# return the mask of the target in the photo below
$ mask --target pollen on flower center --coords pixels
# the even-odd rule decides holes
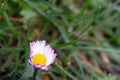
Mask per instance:
[[[32,61],[35,65],[36,64],[43,66],[46,64],[46,58],[44,54],[35,54],[32,59]]]

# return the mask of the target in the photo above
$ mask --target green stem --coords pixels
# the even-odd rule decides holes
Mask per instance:
[[[34,68],[33,79],[34,80],[36,80],[36,77],[38,69]]]

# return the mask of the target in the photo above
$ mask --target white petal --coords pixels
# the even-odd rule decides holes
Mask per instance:
[[[52,57],[47,56],[47,61],[46,66],[48,66],[53,63],[57,55],[58,54],[55,54],[51,56]]]
[[[32,56],[35,54],[39,53],[42,54],[43,53],[46,42],[44,40],[42,41],[37,41],[34,43],[32,48],[34,49],[30,50],[34,52],[32,52]],[[32,45],[32,44],[31,43],[31,45]]]

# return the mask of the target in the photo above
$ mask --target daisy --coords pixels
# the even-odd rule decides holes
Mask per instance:
[[[46,45],[46,41],[44,40],[40,41],[35,41],[30,43],[30,56],[29,60],[28,60],[31,65],[35,68],[44,70],[48,70],[50,66],[55,60],[57,54],[55,53],[54,52],[54,51],[51,47],[50,45]]]

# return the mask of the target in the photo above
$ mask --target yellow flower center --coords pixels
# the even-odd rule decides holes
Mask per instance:
[[[46,62],[46,58],[44,54],[35,54],[32,59],[32,61],[34,64],[38,64],[39,65],[44,66]]]

